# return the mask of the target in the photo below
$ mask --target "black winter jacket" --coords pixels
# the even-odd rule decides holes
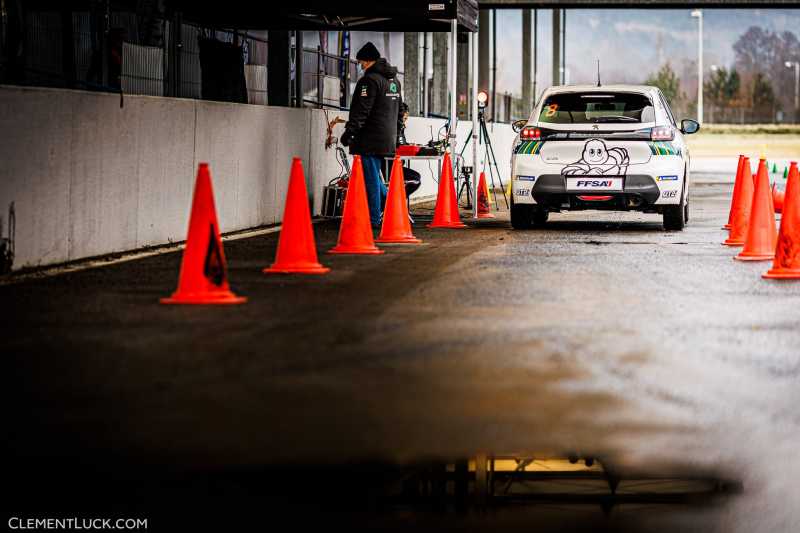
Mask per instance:
[[[401,88],[396,76],[397,68],[390,65],[382,58],[366,70],[364,76],[357,82],[353,96],[348,121],[345,126],[345,135],[350,137],[350,154],[388,156],[395,155],[398,127],[402,127]]]

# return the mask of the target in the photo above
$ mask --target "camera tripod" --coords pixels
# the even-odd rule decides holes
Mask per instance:
[[[506,207],[509,208],[509,203],[507,198],[492,144],[487,128],[484,113],[484,109],[479,108],[478,116],[479,122],[479,126],[478,145],[484,144],[484,168],[486,168],[488,161],[489,178],[491,183],[490,190],[496,206],[497,202],[495,175],[496,176],[502,192]],[[466,188],[467,197],[467,209],[472,208],[472,198],[469,167],[462,167],[463,181],[457,195],[457,199],[462,197],[461,196]],[[458,155],[462,160],[467,144],[465,143]],[[479,175],[477,169],[472,169],[475,180]],[[472,128],[466,138],[471,138],[473,133]]]

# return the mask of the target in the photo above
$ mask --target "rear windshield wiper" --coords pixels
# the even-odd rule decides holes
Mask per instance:
[[[633,117],[618,115],[611,115],[607,116],[596,117],[594,120],[595,123],[616,122],[639,122],[639,120]]]

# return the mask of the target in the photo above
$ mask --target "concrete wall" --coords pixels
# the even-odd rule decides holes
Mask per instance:
[[[325,150],[326,116],[321,110],[283,108],[157,97],[126,95],[121,108],[119,95],[69,90],[0,86],[0,216],[6,229],[8,206],[14,201],[16,214],[16,250],[14,269],[51,264],[184,240],[197,164],[204,161],[210,163],[221,230],[227,232],[281,222],[292,156],[302,157],[315,214],[320,212],[322,187],[340,172],[333,150]],[[407,129],[409,141],[425,144],[444,125],[442,120],[412,118]],[[492,136],[500,167],[507,178],[513,133],[507,125],[498,125]],[[413,166],[423,174],[423,185],[414,197],[421,200],[436,195],[436,164],[418,161]],[[457,130],[461,141],[471,126],[462,122]],[[347,113],[328,113],[331,119],[338,114],[347,119]],[[344,126],[338,125],[334,131],[339,136]]]

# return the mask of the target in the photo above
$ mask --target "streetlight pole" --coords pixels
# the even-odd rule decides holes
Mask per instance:
[[[794,61],[786,61],[784,65],[788,68],[794,67],[795,71],[795,87],[794,100],[795,116],[795,120],[797,120],[797,114],[800,107],[800,62]]]
[[[697,112],[698,122],[703,123],[703,14],[701,10],[698,9],[691,12],[691,16],[698,19],[698,85]]]

